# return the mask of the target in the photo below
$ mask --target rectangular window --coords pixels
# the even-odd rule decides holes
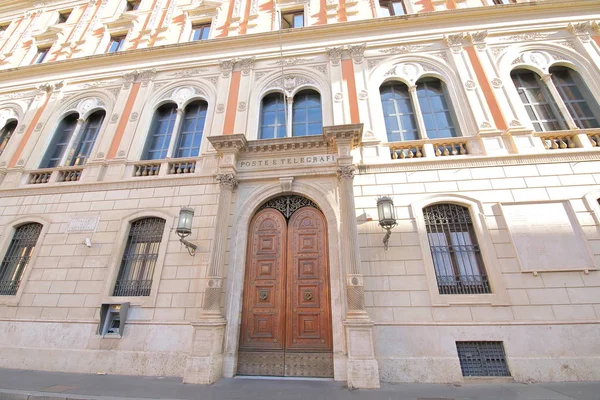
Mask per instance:
[[[139,7],[141,2],[140,0],[131,0],[126,2],[126,11],[133,11],[138,10]]]
[[[155,265],[157,261],[159,249],[163,234],[165,222],[163,219],[151,217],[132,222],[126,247],[123,255],[120,269],[113,293],[113,296],[149,296],[151,289]]]
[[[0,265],[0,295],[15,295],[18,290],[24,270],[29,262],[42,229],[42,225],[37,223],[30,223],[20,226],[16,229],[5,256]]]
[[[381,0],[379,4],[380,4],[381,13],[383,17],[391,16],[406,15],[406,9],[403,0]]]
[[[71,13],[71,10],[66,10],[68,11],[63,11],[59,12],[58,24],[66,23]]]
[[[121,51],[124,46],[125,40],[125,36],[120,36],[116,37],[111,37],[107,53],[113,53]]]
[[[425,208],[423,211],[427,230],[427,234],[440,294],[480,294],[491,293],[490,286],[484,268],[480,250],[472,223],[469,210],[465,207],[454,204],[437,204]]]
[[[470,342],[456,342],[457,350],[463,376],[467,377],[476,376],[486,376],[491,377],[510,376],[502,341],[500,342],[468,341]]]
[[[48,54],[50,48],[48,47],[46,48],[39,48],[34,59],[34,64],[38,64],[42,63]]]
[[[493,4],[497,5],[510,4],[514,4],[517,2],[514,0],[493,0]]]
[[[191,40],[194,41],[205,40],[209,38],[209,36],[211,24],[198,24],[192,26],[192,31]]]
[[[304,14],[303,10],[301,11],[297,11],[281,12],[281,28],[284,29],[299,28],[304,27]]]

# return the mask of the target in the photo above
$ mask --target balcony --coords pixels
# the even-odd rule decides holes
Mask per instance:
[[[191,158],[170,159],[158,160],[137,161],[132,163],[133,167],[133,177],[161,176],[168,175],[173,175],[194,174],[196,170],[199,157],[195,157]]]
[[[27,184],[42,184],[60,182],[72,182],[79,181],[83,172],[84,168],[80,166],[75,166],[73,167],[60,167],[41,169],[30,171],[27,180]]]
[[[411,141],[393,142],[388,143],[392,160],[402,159],[429,158],[435,158],[448,157],[463,156],[471,154],[470,148],[472,147],[471,141],[478,140],[474,137],[454,137],[456,138],[433,139],[428,139]]]

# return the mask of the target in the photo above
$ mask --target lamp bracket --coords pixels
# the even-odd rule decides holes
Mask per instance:
[[[189,254],[193,256],[194,256],[195,252],[198,246],[186,240],[182,237],[181,239],[180,237],[180,241],[187,249]]]

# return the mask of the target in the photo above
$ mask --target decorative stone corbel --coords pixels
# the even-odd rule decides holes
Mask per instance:
[[[235,174],[237,170],[237,160],[239,152],[246,148],[247,142],[245,135],[241,134],[236,134],[232,135],[209,136],[208,139],[219,155],[219,163],[218,168],[221,173],[231,173]]]
[[[582,22],[580,23],[569,23],[568,28],[569,32],[570,32],[575,36],[579,38],[582,42],[586,43],[591,40],[590,31],[592,27],[591,22]]]
[[[348,45],[347,47],[350,54],[354,63],[359,64],[363,62],[364,58],[364,53],[366,49],[366,43],[362,43],[364,44],[356,45]]]
[[[336,66],[340,64],[343,51],[343,46],[338,46],[340,47],[327,48],[327,53],[330,61],[333,66]]]
[[[488,31],[484,29],[484,31],[473,32],[467,33],[466,37],[473,45],[476,49],[482,51],[486,49],[486,40],[488,35]]]
[[[454,53],[459,53],[462,49],[464,37],[464,33],[460,33],[456,34],[444,35],[444,39],[447,45],[451,50]]]
[[[228,78],[233,70],[236,62],[239,61],[235,58],[232,59],[219,61],[219,65],[221,70],[222,75],[224,78]]]

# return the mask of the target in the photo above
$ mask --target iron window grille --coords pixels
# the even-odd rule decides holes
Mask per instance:
[[[165,224],[165,220],[154,217],[139,220],[132,223],[113,294],[113,296],[149,296],[151,290],[153,274],[158,256],[160,243],[162,239]]]
[[[29,262],[42,229],[42,225],[38,223],[30,223],[20,226],[16,229],[5,256],[0,267],[0,295],[15,295],[19,288],[24,271]]]
[[[474,230],[469,210],[465,207],[453,204],[438,204],[427,207],[423,210],[427,233],[439,290],[439,294],[482,294],[491,293],[490,287],[483,263],[480,250]]]
[[[467,377],[478,376],[491,376],[495,377],[502,376],[510,376],[510,375],[502,342],[468,341],[470,342],[456,342],[457,350],[463,376]]]

